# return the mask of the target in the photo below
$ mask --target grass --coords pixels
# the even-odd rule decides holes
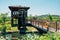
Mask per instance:
[[[30,31],[28,32],[33,32],[38,31],[38,30],[32,27],[27,27],[27,32]]]
[[[15,37],[21,40],[60,40],[60,33],[58,32],[52,33],[48,32],[47,34],[43,34],[43,35],[33,33],[31,34],[26,34],[22,35],[17,33],[13,34]],[[18,37],[18,35],[19,35],[19,36]]]

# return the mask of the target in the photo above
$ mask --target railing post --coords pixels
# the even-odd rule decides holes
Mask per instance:
[[[34,22],[36,26],[36,19]]]
[[[39,26],[39,20],[38,22],[38,28]]]
[[[31,25],[32,23],[32,18],[31,20]]]
[[[36,25],[38,26],[38,21],[37,19]]]
[[[48,24],[47,31],[49,31],[49,26]]]
[[[34,26],[35,24],[35,19],[34,21]]]
[[[34,24],[34,19],[33,21],[33,26]]]
[[[34,21],[33,19],[33,23],[34,25]]]
[[[42,29],[43,27],[43,20],[42,22]]]
[[[56,33],[57,31],[57,20],[56,22]]]
[[[33,25],[33,21],[32,19],[32,23]]]

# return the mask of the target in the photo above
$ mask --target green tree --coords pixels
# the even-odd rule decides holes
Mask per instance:
[[[1,28],[2,32],[6,32],[6,25],[5,24],[7,17],[8,14],[6,13],[2,13],[1,16],[2,26],[2,30]]]
[[[31,20],[33,17],[31,14],[26,18],[29,20]]]
[[[38,20],[39,19],[37,15],[36,14],[33,18],[34,20]]]
[[[0,16],[0,23],[5,23],[5,22],[7,18],[8,13],[1,13]]]
[[[50,21],[53,21],[52,15],[49,14],[48,16]]]
[[[7,13],[2,13],[1,16],[1,20],[0,20],[2,24],[1,32],[4,33],[4,37],[5,37],[6,29],[6,24],[5,24],[7,16]]]

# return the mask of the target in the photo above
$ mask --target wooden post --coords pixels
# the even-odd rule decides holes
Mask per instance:
[[[43,20],[42,22],[42,30],[43,28]]]
[[[47,31],[49,31],[49,21],[48,24]]]
[[[30,21],[32,25],[32,20],[30,20]]]
[[[32,24],[34,24],[34,20],[32,20]]]
[[[34,26],[35,24],[35,19],[34,21]]]
[[[36,20],[35,22],[35,27],[36,25]]]
[[[57,31],[57,20],[56,22],[56,33]]]
[[[34,21],[33,19],[33,23],[34,25]]]
[[[39,20],[38,22],[38,28],[39,26]]]
[[[31,20],[31,25],[32,23],[32,18]]]

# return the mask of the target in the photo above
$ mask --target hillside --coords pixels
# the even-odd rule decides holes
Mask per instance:
[[[60,16],[58,15],[51,15],[54,21],[60,20]],[[38,16],[38,18],[42,19],[49,20],[49,19],[48,15],[40,15],[42,16]]]

